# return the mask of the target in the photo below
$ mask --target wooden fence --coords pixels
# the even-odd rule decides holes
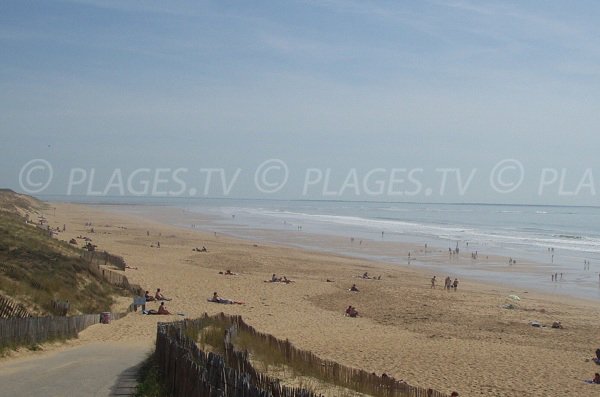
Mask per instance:
[[[70,308],[70,304],[69,301],[62,301],[52,300],[51,302],[52,312],[54,315],[63,316],[67,316],[68,312]]]
[[[122,270],[125,270],[125,263],[123,258],[105,252],[83,251],[81,257],[87,262],[89,271],[98,277],[101,278],[114,285],[131,291],[135,295],[143,295],[144,291],[139,285],[130,283],[125,275],[111,270],[102,268],[101,265],[112,264],[118,267],[120,267],[114,264],[122,260]],[[114,260],[114,262],[109,262],[110,260]],[[106,259],[108,258],[114,258],[112,259]]]
[[[58,339],[65,339],[77,337],[78,333],[88,327],[100,322],[100,314],[86,314],[77,316],[65,317],[37,317],[0,319],[0,348],[11,347],[22,345],[33,345]],[[111,313],[111,318],[115,320],[122,317],[127,313]]]
[[[315,393],[308,390],[283,386],[279,381],[257,371],[250,362],[247,353],[235,349],[231,339],[238,332],[246,332],[268,344],[272,348],[283,354],[289,362],[303,361],[303,367],[311,368],[318,378],[338,386],[354,390],[363,394],[385,397],[446,397],[447,395],[434,390],[415,387],[387,376],[381,376],[358,369],[344,366],[329,360],[323,360],[310,352],[297,349],[288,341],[282,341],[270,335],[261,333],[245,323],[239,316],[227,316],[222,314],[214,317],[205,316],[199,319],[168,323],[160,323],[157,329],[156,352],[159,369],[163,376],[167,390],[175,397],[211,396],[216,397],[266,397],[317,397]],[[199,331],[216,319],[229,325],[224,337],[225,352],[221,355],[203,352],[189,335],[197,335]]]
[[[277,381],[264,376],[269,388],[265,390],[260,388],[251,382],[248,376],[227,366],[223,356],[211,352],[207,353],[199,349],[194,340],[184,334],[185,326],[175,323],[170,324],[158,324],[156,347],[156,353],[160,371],[164,380],[167,391],[171,397],[198,397],[202,396],[221,397],[229,396],[250,397],[318,397],[309,391],[281,386]]]
[[[82,251],[81,257],[89,262],[104,266],[111,265],[116,267],[120,270],[124,271],[126,267],[126,263],[124,259],[120,256],[113,255],[105,251],[101,252],[97,251]]]
[[[31,315],[27,310],[27,309],[20,304],[7,297],[0,296],[0,318],[18,317],[19,318],[30,317]]]

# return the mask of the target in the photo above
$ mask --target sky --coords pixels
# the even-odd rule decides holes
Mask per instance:
[[[0,186],[35,195],[152,196],[452,202],[600,205],[600,26],[600,4],[594,1],[484,1],[440,0],[406,1],[122,1],[78,0],[39,1],[1,1],[0,5]]]

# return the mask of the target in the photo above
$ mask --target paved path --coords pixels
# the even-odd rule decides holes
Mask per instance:
[[[150,352],[150,348],[146,345],[135,345],[113,342],[95,342],[58,351],[19,359],[9,359],[0,363],[0,396],[21,397],[38,396],[51,397],[124,396],[129,395],[135,385],[135,369],[147,356]]]

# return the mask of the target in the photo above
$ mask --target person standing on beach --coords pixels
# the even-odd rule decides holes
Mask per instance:
[[[457,278],[455,278],[453,283],[453,287],[456,292],[458,285],[459,282]]]
[[[436,276],[434,275],[431,279],[431,288],[434,289],[435,287],[436,280]]]
[[[451,280],[450,276],[447,276],[445,279],[444,289],[446,290],[450,290],[451,284]]]

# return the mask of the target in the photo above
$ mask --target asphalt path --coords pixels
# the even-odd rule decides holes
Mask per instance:
[[[93,342],[82,345],[21,358],[10,359],[0,362],[0,396],[23,397],[37,396],[42,397],[93,397],[122,396],[129,395],[135,385],[135,374],[138,366],[148,355],[150,351],[147,345],[136,345],[114,342]]]

